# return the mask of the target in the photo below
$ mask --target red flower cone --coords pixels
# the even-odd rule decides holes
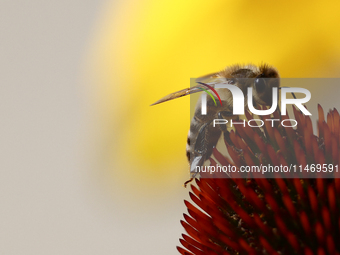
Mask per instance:
[[[325,119],[322,108],[318,106],[319,113],[318,128],[318,136],[313,134],[311,119],[294,109],[295,118],[298,123],[297,128],[285,127],[278,123],[272,127],[270,122],[265,122],[264,128],[239,127],[224,136],[230,158],[224,157],[216,148],[210,161],[212,165],[232,165],[238,167],[265,164],[288,166],[292,165],[306,167],[326,164],[329,169],[326,173],[314,170],[308,172],[304,171],[296,178],[284,173],[275,173],[273,178],[253,178],[260,177],[253,173],[244,178],[236,173],[227,178],[223,173],[216,173],[208,178],[203,174],[200,179],[196,179],[197,187],[192,184],[190,195],[192,202],[185,201],[188,212],[181,223],[187,234],[183,234],[180,240],[183,247],[176,247],[182,255],[252,254],[340,254],[340,181],[336,166],[339,162],[340,128],[340,120],[339,113],[335,109],[330,111]],[[276,111],[273,118],[280,118]],[[247,112],[247,118],[252,119],[251,115]],[[333,165],[333,172],[329,170]]]

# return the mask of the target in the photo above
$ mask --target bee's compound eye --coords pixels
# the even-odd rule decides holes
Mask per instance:
[[[256,78],[254,82],[254,87],[258,93],[260,93],[264,92],[266,87],[266,83],[264,79],[262,78]]]

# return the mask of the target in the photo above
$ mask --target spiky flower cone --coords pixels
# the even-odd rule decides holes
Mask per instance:
[[[189,214],[184,214],[185,221],[180,221],[187,233],[183,234],[180,240],[183,247],[176,247],[182,255],[224,254],[318,254],[340,254],[340,181],[335,170],[324,178],[292,178],[288,179],[279,174],[273,179],[257,178],[221,178],[217,175],[213,178],[201,178],[196,181],[197,187],[191,185],[192,192],[190,196],[193,202],[185,201]],[[274,165],[282,164],[287,165],[292,164],[306,166],[312,164],[327,164],[338,165],[339,161],[340,120],[339,113],[335,110],[329,112],[325,122],[322,108],[319,105],[318,136],[313,135],[311,119],[294,110],[295,118],[299,123],[297,129],[266,125],[261,135],[256,128],[237,128],[235,132],[230,132],[230,138],[226,141],[228,150],[233,162],[224,157],[216,149],[213,156],[221,163],[239,166],[244,165],[254,165],[268,162]],[[211,159],[211,165],[217,164],[215,160]]]

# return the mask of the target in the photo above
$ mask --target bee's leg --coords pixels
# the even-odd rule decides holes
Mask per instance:
[[[204,162],[209,159],[212,153],[213,149],[216,145],[222,133],[223,132],[227,132],[227,128],[226,124],[219,125],[214,127],[213,124],[214,119],[229,119],[233,116],[232,112],[226,111],[222,111],[217,113],[215,118],[207,122],[202,125],[198,125],[199,129],[197,131],[197,137],[194,144],[190,144],[192,151],[187,155],[189,159],[190,165],[190,172],[192,175],[190,179],[184,183],[185,188],[188,183],[189,183],[200,173],[196,171],[196,166],[203,166]],[[191,142],[189,138],[188,143]]]
[[[206,153],[207,151],[207,147],[206,145],[208,141],[207,138],[208,138],[207,129],[212,122],[212,121],[209,122],[204,124],[200,129],[197,136],[196,142],[194,147],[194,151],[196,155],[202,155]]]
[[[231,119],[233,116],[232,112],[228,111],[220,111],[215,115],[216,117],[208,122],[204,124],[200,127],[194,147],[194,158],[190,160],[192,162],[196,160],[196,165],[203,165],[204,161],[210,157],[213,149],[216,145],[221,135],[221,133],[227,131],[227,124],[219,124],[214,127],[213,124],[215,118],[222,119]]]
[[[232,118],[233,114],[232,112],[228,111],[221,111],[217,113],[218,118],[221,119],[227,119],[227,120]],[[222,124],[218,126],[220,127],[220,128],[223,132],[227,130],[227,126],[226,124]]]
[[[196,170],[197,165],[198,166],[202,166],[206,158],[202,156],[206,153],[205,143],[206,137],[206,129],[207,127],[211,122],[202,125],[198,131],[197,139],[195,141],[193,148],[194,149],[192,153],[190,153],[188,158],[190,163],[190,168],[191,178],[187,181],[184,183],[184,187],[194,179],[195,179],[198,174],[199,174]],[[190,142],[189,139],[188,142]]]
[[[195,124],[194,125],[192,124],[189,132],[187,144],[187,156],[189,161],[191,178],[187,181],[184,183],[184,187],[194,179],[195,179],[199,172],[197,172],[196,167],[198,166],[202,166],[205,160],[204,154],[205,155],[207,150],[205,145],[206,137],[206,130],[208,125],[213,122],[211,121],[207,122],[209,123],[204,123],[200,120],[194,117]],[[194,139],[190,139],[191,133],[193,134],[197,134]]]
[[[203,166],[204,162],[211,156],[213,149],[216,145],[218,140],[221,135],[222,130],[217,127],[213,127],[213,119],[207,123],[203,124],[200,128],[198,132],[197,138],[194,145],[194,150],[191,155],[190,164],[190,172],[193,173],[192,177],[188,181],[184,183],[184,187],[185,186],[192,181],[196,176],[200,173],[196,171],[196,167]]]
[[[227,129],[227,125],[225,124],[223,125],[219,125],[221,129],[224,134],[224,138],[227,142],[229,144],[233,144],[230,138],[229,131]],[[219,112],[218,113],[218,118],[221,119],[225,119],[229,120],[233,117],[233,113],[230,111],[221,111]]]
[[[188,183],[191,183],[189,182],[193,181],[194,177],[195,179],[196,173],[193,178],[192,176],[188,181],[187,180],[184,184],[185,189],[186,188]]]

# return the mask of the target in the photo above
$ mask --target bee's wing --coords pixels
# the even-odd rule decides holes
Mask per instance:
[[[193,87],[184,89],[170,94],[164,97],[152,104],[150,105],[155,105],[161,103],[174,99],[191,94],[199,92],[203,91],[202,90],[201,88],[205,88],[206,89],[207,88],[201,85],[198,85]],[[213,73],[198,78],[197,77],[196,82],[206,83],[210,83],[213,86],[219,82],[219,77],[220,79],[219,73]]]

